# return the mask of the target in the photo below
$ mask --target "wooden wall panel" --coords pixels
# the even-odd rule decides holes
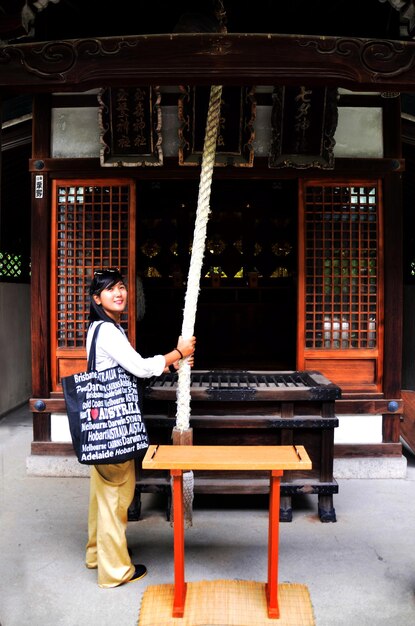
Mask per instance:
[[[313,359],[306,356],[305,361],[305,368],[319,371],[330,380],[334,383],[340,386],[344,390],[361,389],[377,391],[377,359],[347,358],[319,358]]]

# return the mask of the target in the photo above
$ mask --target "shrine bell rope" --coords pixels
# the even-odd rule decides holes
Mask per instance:
[[[203,149],[198,199],[190,263],[185,297],[182,327],[182,335],[185,339],[193,336],[203,260],[208,219],[210,212],[210,196],[220,118],[222,91],[222,86],[211,86]],[[191,399],[190,388],[191,384],[190,367],[187,359],[181,359],[179,368],[176,400],[177,404],[175,434],[180,436],[175,439],[182,444],[181,435],[185,438],[192,434],[190,427],[190,407]],[[192,508],[194,484],[193,471],[183,472],[184,514],[186,527],[192,526]],[[219,25],[220,32],[226,32],[226,14],[222,0],[215,0],[216,8],[215,12]],[[174,525],[173,506],[171,510],[170,521]],[[191,442],[188,437],[187,443]],[[173,434],[173,443],[175,438]]]
[[[213,171],[215,160],[217,138],[220,118],[220,111],[222,91],[222,86],[211,86],[206,128],[202,159],[198,199],[190,263],[186,291],[181,335],[185,338],[193,337],[198,296],[200,289],[200,281],[205,245],[207,226],[210,209],[210,199]],[[190,405],[191,398],[190,389],[191,378],[189,365],[187,359],[183,359],[180,363],[178,374],[176,425],[176,429],[181,432],[189,429],[191,412]]]

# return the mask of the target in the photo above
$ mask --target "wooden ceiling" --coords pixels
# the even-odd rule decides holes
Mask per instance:
[[[216,9],[222,5],[226,13],[226,26],[229,33],[263,33],[343,36],[389,39],[411,39],[415,29],[415,1],[391,0],[248,0],[162,0],[118,0],[103,2],[99,0],[0,0],[0,40],[5,43],[14,43],[128,35],[153,34],[163,34],[177,32],[211,32],[217,30]]]

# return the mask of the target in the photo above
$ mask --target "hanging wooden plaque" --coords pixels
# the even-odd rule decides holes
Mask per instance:
[[[221,109],[215,160],[215,166],[252,167],[254,158],[253,142],[254,138],[254,124],[256,112],[255,87],[242,87],[224,86],[222,92]],[[180,124],[179,133],[179,165],[197,166],[201,164],[210,92],[210,87],[199,86],[195,87],[180,86],[181,94],[178,104],[178,111]]]
[[[281,87],[275,88],[272,96],[273,100],[271,119],[272,135],[269,159],[269,168],[292,167],[302,169],[307,168],[334,169],[334,158],[333,151],[335,143],[334,136],[337,125],[338,116],[337,105],[337,89],[317,88],[302,87]]]
[[[161,127],[162,129],[161,100],[161,95],[158,87],[144,86],[140,86],[133,88],[114,88],[102,89],[98,95],[99,107],[99,120],[101,147],[100,152],[100,160],[101,166],[113,167],[144,166],[161,166],[163,161]]]

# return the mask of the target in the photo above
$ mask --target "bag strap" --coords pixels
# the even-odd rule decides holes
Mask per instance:
[[[96,369],[96,346],[97,338],[100,327],[104,322],[100,322],[95,328],[91,343],[88,360],[87,370],[88,372],[93,371]]]

